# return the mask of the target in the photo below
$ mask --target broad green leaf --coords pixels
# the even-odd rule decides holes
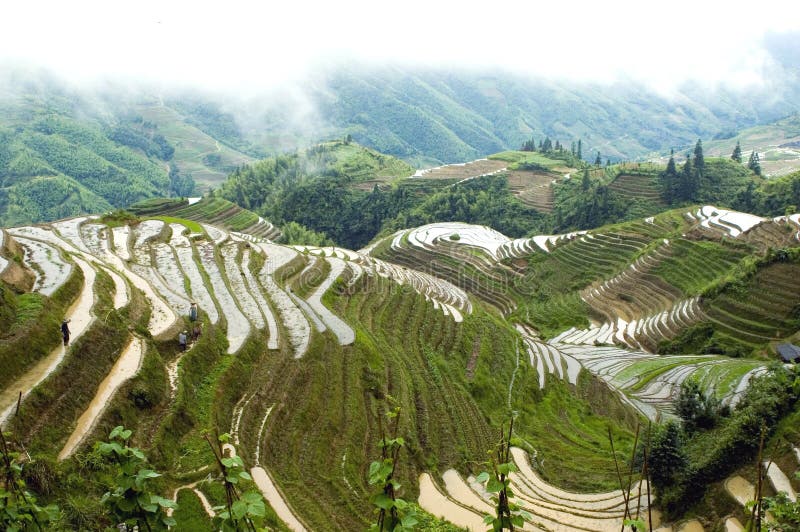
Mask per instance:
[[[248,505],[248,514],[252,516],[263,517],[266,513],[266,508],[263,500],[257,500],[259,501],[250,502]]]
[[[238,520],[242,518],[246,515],[247,511],[247,503],[241,500],[235,501],[231,506],[231,513],[234,519]]]
[[[486,485],[487,492],[491,493],[495,493],[500,492],[504,488],[504,484],[499,481],[495,478],[490,478]]]
[[[479,483],[485,483],[489,478],[489,473],[484,471],[477,476],[475,480]]]
[[[373,497],[373,504],[379,508],[385,510],[391,509],[394,505],[394,500],[393,500],[385,494],[381,493]]]

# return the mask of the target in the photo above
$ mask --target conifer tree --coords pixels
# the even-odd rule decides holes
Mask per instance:
[[[753,171],[757,175],[761,176],[761,172],[760,159],[758,153],[753,150],[749,159],[748,168]]]
[[[671,150],[671,154],[665,171],[661,175],[665,199],[667,203],[671,203],[678,197],[678,174],[674,158],[674,150]]]
[[[599,167],[602,163],[600,152],[598,150],[594,164]]]
[[[741,148],[740,143],[738,140],[730,158],[733,160],[738,163],[742,163],[742,152]]]
[[[703,176],[704,172],[704,158],[702,144],[700,139],[698,139],[694,149],[694,164],[695,172],[698,178]]]
[[[582,180],[582,189],[585,191],[590,189],[591,183],[588,166],[587,168],[586,166],[584,169]]]
[[[583,140],[579,139],[577,145],[577,153],[576,155],[579,160],[582,159],[582,141]]]
[[[570,153],[573,155],[577,154],[576,153],[576,145],[574,141],[572,141],[571,144],[571,149]]]
[[[687,158],[681,176],[681,185],[677,195],[677,198],[685,201],[693,199],[697,190],[697,174],[694,170],[691,157],[691,154],[687,154]]]

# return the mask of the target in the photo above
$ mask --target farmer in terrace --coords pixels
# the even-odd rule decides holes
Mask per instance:
[[[198,315],[198,307],[196,302],[192,302],[190,308],[190,320],[194,323],[197,319]]]
[[[68,324],[70,320],[65,318],[61,324],[61,330],[63,341],[63,345],[66,346],[69,344],[70,332],[70,328],[69,330]]]
[[[182,351],[186,351],[187,341],[187,331],[185,330],[180,333],[178,339],[181,352]]]

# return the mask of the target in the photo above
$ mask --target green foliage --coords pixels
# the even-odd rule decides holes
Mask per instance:
[[[0,202],[0,223],[11,225],[63,218],[79,214],[100,212],[127,205],[143,198],[169,194],[174,189],[162,162],[170,157],[172,148],[163,136],[155,134],[146,135],[124,125],[107,128],[71,110],[57,110],[45,100],[33,106],[36,111],[24,119],[15,119],[16,108],[8,119],[14,123],[14,132],[3,133],[4,149],[0,157],[0,180],[3,186]]]
[[[262,496],[259,492],[250,490],[240,494],[239,486],[240,482],[252,480],[251,476],[244,469],[244,463],[238,455],[226,456],[223,446],[230,441],[230,434],[221,434],[217,439],[217,445],[213,444],[206,433],[206,439],[214,455],[216,463],[222,477],[226,499],[226,504],[214,508],[216,515],[214,521],[219,530],[227,532],[235,532],[243,529],[255,532],[266,512],[266,507]]]
[[[37,503],[37,498],[29,490],[23,477],[24,468],[32,465],[22,460],[20,451],[12,449],[4,434],[0,430],[0,528],[9,532],[19,532],[31,530],[43,530],[43,526],[58,520],[59,510],[56,505],[43,506]]]
[[[0,387],[6,386],[21,375],[29,365],[48,355],[60,342],[60,324],[68,307],[78,295],[84,280],[81,268],[74,267],[66,282],[49,298],[33,295],[10,296],[13,306],[8,311],[7,319],[12,322],[10,327],[0,332],[0,365],[5,369],[0,375]]]
[[[381,450],[381,460],[372,462],[369,467],[368,478],[369,485],[378,485],[381,491],[373,495],[370,499],[378,515],[376,523],[372,524],[370,530],[394,532],[402,532],[415,529],[418,522],[413,506],[396,495],[402,486],[394,477],[400,452],[405,445],[405,440],[397,435],[399,426],[401,408],[396,406],[393,410],[386,412],[387,422],[392,424],[392,437],[388,438],[384,435],[378,443]]]
[[[489,472],[485,471],[476,476],[476,482],[484,484],[486,491],[490,494],[496,510],[495,515],[485,515],[484,523],[491,526],[491,530],[496,531],[521,529],[524,525],[524,520],[531,520],[531,515],[527,512],[517,503],[513,501],[514,494],[510,486],[510,474],[517,471],[516,466],[510,456],[511,439],[513,428],[513,417],[509,424],[508,434],[506,436],[501,427],[501,438],[495,449],[489,451],[490,461],[486,464],[491,468]]]
[[[143,452],[137,448],[128,446],[127,442],[133,432],[118,425],[109,435],[109,442],[97,442],[95,447],[99,454],[115,464],[117,473],[113,484],[100,501],[106,506],[117,522],[150,530],[162,530],[175,524],[175,519],[166,516],[166,508],[175,508],[175,502],[159,496],[152,491],[152,481],[162,475],[147,467],[147,460]]]
[[[741,164],[742,160],[742,152],[740,144],[740,141],[737,140],[736,145],[731,155],[731,160],[732,160],[737,163]]]
[[[683,421],[685,430],[690,433],[698,429],[710,429],[717,423],[720,413],[720,403],[713,395],[707,394],[702,389],[698,380],[693,378],[682,381],[678,396],[675,401],[675,411]]]
[[[766,429],[766,435],[772,433],[780,419],[796,406],[800,389],[800,375],[795,368],[788,369],[780,365],[775,365],[765,374],[753,379],[739,404],[729,417],[721,418],[716,427],[707,431],[696,431],[681,443],[680,429],[669,424],[662,429],[664,436],[654,436],[651,460],[651,469],[653,484],[660,492],[661,505],[669,515],[679,515],[689,506],[701,498],[709,484],[725,477],[742,464],[754,457],[758,449],[762,426]],[[656,451],[656,441],[663,440],[663,451]],[[678,464],[684,454],[689,460],[685,467]],[[664,458],[660,463],[657,455]]]
[[[679,424],[675,422],[667,422],[666,424],[658,426],[653,436],[648,464],[652,482],[656,490],[662,490],[681,481],[687,469],[688,464],[682,432]]]
[[[772,518],[767,521],[767,529],[771,532],[790,532],[796,530],[800,530],[800,503],[790,499],[785,492],[779,492],[775,497],[768,497],[763,500],[763,506],[764,510],[770,512]]]
[[[280,242],[284,244],[291,245],[329,246],[334,244],[333,241],[326,237],[325,234],[311,230],[294,221],[291,221],[281,227],[281,235]]]
[[[760,159],[758,154],[754,149],[751,153],[747,166],[747,167],[757,175],[761,175],[761,170]]]

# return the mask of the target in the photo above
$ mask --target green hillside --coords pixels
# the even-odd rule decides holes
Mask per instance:
[[[192,192],[193,183],[170,171],[167,160],[172,157],[170,144],[155,131],[143,132],[118,122],[114,124],[98,117],[86,117],[79,109],[81,100],[48,95],[32,95],[16,100],[4,100],[0,105],[0,185],[0,220],[7,225],[61,218],[78,214],[103,211],[126,206],[144,198]]]
[[[713,139],[706,143],[706,150],[708,154],[717,157],[730,157],[738,141],[743,154],[746,159],[752,151],[758,152],[764,174],[768,176],[779,176],[795,172],[800,169],[800,115],[794,114],[773,123],[751,127],[737,132],[732,131],[723,138]]]

